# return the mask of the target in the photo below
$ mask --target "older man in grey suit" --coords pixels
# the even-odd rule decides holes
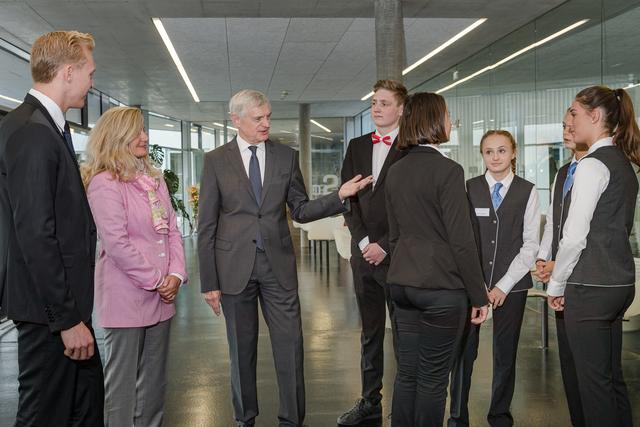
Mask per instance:
[[[301,426],[305,415],[305,399],[303,369],[303,342],[295,256],[286,215],[286,205],[295,220],[302,223],[345,212],[344,200],[371,183],[371,176],[362,180],[360,175],[345,183],[339,191],[312,201],[308,198],[298,162],[298,154],[295,150],[268,140],[271,110],[268,99],[260,92],[246,89],[233,96],[229,104],[231,120],[238,129],[238,137],[206,155],[201,185],[198,248],[202,290],[206,301],[219,316],[221,305],[225,315],[231,365],[231,378],[235,418],[238,426],[254,426],[258,410],[256,386],[256,371],[258,328],[258,300],[269,329],[279,389],[280,405],[278,417],[280,426]]]

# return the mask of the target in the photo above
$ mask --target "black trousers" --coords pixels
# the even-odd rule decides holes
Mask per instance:
[[[576,285],[568,285],[565,291],[565,299],[564,320],[569,346],[575,365],[585,422],[587,427],[632,426],[632,414],[626,386],[623,377],[621,360],[622,342],[622,317],[632,302],[635,294],[635,287],[599,287]]]
[[[381,393],[384,368],[384,343],[386,323],[386,306],[388,308],[392,325],[392,331],[394,350],[397,354],[396,325],[393,305],[391,301],[389,287],[385,282],[388,269],[388,265],[372,266],[361,257],[353,256],[351,262],[354,280],[355,293],[362,326],[361,339],[361,373],[362,397],[373,403],[379,402],[382,397]]]
[[[571,422],[574,427],[585,427],[584,414],[581,401],[575,364],[572,353],[570,349],[566,330],[563,311],[556,311],[555,315],[558,345],[558,349],[560,361],[561,374],[569,411]]]
[[[102,366],[97,344],[94,348],[94,357],[85,361],[75,361],[64,355],[64,345],[59,333],[52,333],[46,325],[23,322],[15,322],[18,334],[19,400],[15,426],[20,427],[32,426],[43,427],[52,426],[103,427],[104,385]]]
[[[395,308],[398,336],[398,364],[392,404],[392,427],[441,427],[443,423],[449,377],[454,361],[460,348],[465,327],[470,318],[470,309],[467,293],[463,290],[433,290],[391,285],[391,295]]]
[[[490,425],[495,427],[513,426],[513,418],[510,412],[510,407],[515,387],[517,350],[527,297],[527,291],[511,292],[502,306],[493,311],[493,373],[491,402],[487,418]],[[471,325],[467,330],[466,341],[463,345],[464,350],[456,361],[452,374],[450,416],[447,426],[469,426],[468,402],[473,366],[478,354],[480,326]]]
[[[246,288],[238,295],[222,294],[222,303],[226,324],[231,366],[232,399],[236,421],[240,424],[252,425],[258,413],[258,405],[256,383],[257,349],[259,324],[258,313],[258,300],[269,332],[278,385],[280,402],[278,416],[280,426],[301,426],[305,415],[305,395],[303,357],[303,341],[299,297],[297,290],[287,290],[280,285],[272,270],[266,255],[263,251],[257,250],[252,273]]]

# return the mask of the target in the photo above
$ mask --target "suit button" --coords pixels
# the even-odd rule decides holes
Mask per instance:
[[[492,239],[491,244],[495,244],[495,241],[493,240]]]
[[[261,219],[262,217],[262,215],[260,214],[258,214],[258,218]]]
[[[492,261],[489,261],[489,265],[492,265]]]
[[[493,220],[492,223],[495,224],[498,222],[495,220]]]
[[[252,241],[255,245],[257,243],[255,239],[252,240]]]

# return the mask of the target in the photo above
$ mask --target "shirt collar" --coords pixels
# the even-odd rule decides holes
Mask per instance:
[[[504,178],[500,181],[505,189],[508,189],[514,178],[514,175],[512,171],[509,171],[509,174]],[[490,189],[493,190],[494,187],[497,182],[488,170],[487,170],[485,174],[485,178],[488,184]]]
[[[263,142],[260,143],[256,145],[257,144],[250,144],[245,140],[238,134],[236,138],[240,152],[249,151],[249,147],[252,146],[257,146],[259,151],[264,151],[265,149],[265,143]]]
[[[419,144],[419,146],[424,147],[429,147],[434,149],[440,153],[440,154],[446,158],[448,158],[448,156],[438,145],[434,144]]]
[[[392,142],[395,140],[399,132],[399,128],[397,126],[396,128],[392,130],[388,133],[385,135],[383,135],[376,129],[374,133],[377,135],[381,138],[386,137],[384,136],[389,136]]]
[[[611,137],[607,137],[601,139],[597,141],[590,147],[589,146],[588,154],[590,154],[602,147],[615,145],[613,143],[613,138]]]
[[[61,132],[64,131],[66,121],[63,113],[59,106],[50,98],[46,95],[39,91],[32,88],[29,90],[29,94],[35,97],[45,108],[58,127]]]

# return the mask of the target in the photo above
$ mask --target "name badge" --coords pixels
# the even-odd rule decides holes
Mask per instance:
[[[490,215],[490,208],[475,208],[475,210],[476,216],[481,217],[489,217]]]

